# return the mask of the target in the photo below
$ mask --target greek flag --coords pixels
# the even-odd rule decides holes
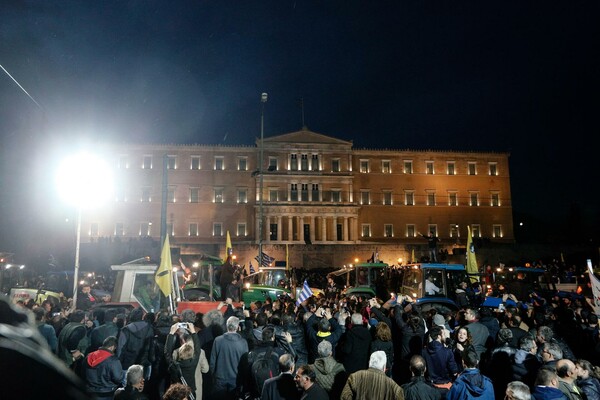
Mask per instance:
[[[275,258],[273,257],[268,256],[266,253],[262,252],[262,263],[258,256],[255,257],[255,259],[259,264],[259,266],[265,267],[269,267],[275,260]]]
[[[305,280],[303,284],[303,287],[297,300],[296,305],[300,305],[302,302],[306,301],[309,297],[313,296],[313,293],[311,289],[306,280]]]
[[[251,262],[250,261],[249,268],[249,273],[252,274],[256,273],[256,272]]]

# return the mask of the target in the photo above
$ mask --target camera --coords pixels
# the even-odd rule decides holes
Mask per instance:
[[[180,329],[186,329],[188,328],[188,324],[187,323],[183,323],[181,322],[179,323],[178,323],[177,327]]]

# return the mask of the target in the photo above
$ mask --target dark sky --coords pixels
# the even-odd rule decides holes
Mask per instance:
[[[18,240],[6,232],[14,225],[35,225],[40,209],[26,210],[31,199],[52,199],[45,172],[53,170],[49,155],[67,151],[80,142],[123,141],[134,143],[199,143],[252,144],[260,132],[260,92],[270,94],[265,110],[265,137],[297,130],[303,125],[299,99],[304,98],[306,126],[317,132],[352,141],[356,147],[510,152],[514,214],[551,221],[568,215],[576,207],[586,220],[598,221],[598,142],[600,103],[600,2],[594,1],[285,1],[75,1],[31,1],[3,0],[0,5],[0,62],[42,107],[38,107],[4,72],[0,70],[1,199],[3,230],[0,236],[0,251]]]

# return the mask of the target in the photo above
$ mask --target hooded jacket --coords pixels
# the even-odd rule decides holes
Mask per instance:
[[[536,376],[541,364],[536,356],[522,349],[517,349],[512,362],[512,379],[520,381],[531,387],[534,384]]]
[[[464,400],[468,399],[491,400],[495,399],[493,386],[491,380],[480,373],[479,369],[473,368],[465,369],[456,380],[446,395],[446,400]]]
[[[83,379],[85,380],[87,388],[92,392],[97,394],[112,393],[119,387],[124,377],[124,373],[119,360],[111,351],[101,347],[101,348],[89,354],[83,363]]]
[[[335,360],[332,356],[321,358],[316,359],[313,365],[316,376],[316,380],[327,392],[331,392],[332,389],[336,381],[336,376],[339,374],[345,375],[345,369],[343,365]]]
[[[596,378],[588,377],[590,378],[577,380],[577,385],[581,390],[587,397],[587,400],[600,400],[600,382]]]
[[[150,363],[150,349],[152,345],[152,341],[154,334],[152,326],[145,321],[136,321],[128,324],[122,329],[119,336],[117,354],[124,369],[128,368],[134,364],[140,364],[147,367]]]
[[[440,384],[447,383],[452,381],[452,376],[458,373],[459,370],[454,357],[452,350],[446,347],[438,341],[434,340],[429,343],[422,353],[428,367],[428,372],[430,380],[435,384]]]

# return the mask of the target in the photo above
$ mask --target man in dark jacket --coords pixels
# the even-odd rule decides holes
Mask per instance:
[[[442,394],[446,392],[450,385],[453,379],[459,371],[452,350],[444,346],[442,342],[442,327],[435,326],[430,329],[428,333],[431,339],[426,348],[423,350],[422,355],[428,366],[429,377],[434,386],[439,389]],[[411,360],[411,373],[412,371],[412,358]]]
[[[143,320],[144,311],[140,307],[131,311],[129,318],[129,322],[122,330],[118,340],[117,354],[124,369],[128,369],[132,364],[139,364],[144,366],[146,373],[145,378],[148,378],[148,368],[153,360],[149,360],[152,354],[150,350],[153,344],[154,333],[153,328],[150,324]]]
[[[292,338],[292,342],[290,344],[293,348],[296,355],[295,365],[304,365],[308,364],[308,351],[304,328],[301,323],[295,321],[295,315],[288,313],[282,315],[283,332],[289,332]]]
[[[74,362],[78,360],[80,362],[84,355],[86,350],[89,345],[89,341],[87,335],[87,330],[84,324],[85,318],[85,313],[81,310],[75,310],[68,316],[69,323],[64,326],[58,336],[58,357],[65,362],[67,366],[72,367]]]
[[[264,383],[261,395],[261,400],[296,400],[300,399],[301,393],[298,389],[295,382],[294,375],[295,364],[291,354],[284,354],[279,359],[279,368],[281,372],[278,376],[268,379]]]
[[[363,325],[363,319],[361,313],[353,313],[351,317],[352,327],[344,333],[340,342],[338,357],[340,357],[344,365],[346,372],[350,374],[359,370],[368,368],[368,363],[370,355],[370,348],[372,337],[368,328]]]
[[[145,381],[144,380],[144,369],[142,365],[134,364],[127,369],[126,376],[126,386],[118,389],[115,393],[114,400],[148,400],[148,397],[143,393]]]
[[[512,358],[512,380],[520,381],[531,387],[533,387],[537,374],[537,371],[541,368],[541,363],[536,355],[537,351],[537,346],[535,341],[532,336],[527,335],[520,339],[519,347]]]
[[[112,399],[116,390],[123,382],[124,374],[121,364],[115,353],[118,342],[116,336],[109,336],[103,342],[101,347],[87,355],[83,363],[83,377],[89,391],[95,394],[98,399]]]
[[[405,400],[441,400],[441,392],[430,384],[425,380],[426,362],[422,356],[414,355],[410,361],[410,368],[412,375],[411,381],[401,386],[404,392]]]
[[[240,320],[236,316],[232,316],[227,319],[226,326],[227,332],[215,339],[212,349],[210,360],[210,369],[214,374],[213,397],[218,398],[223,400],[235,397],[238,386],[238,373],[241,359],[244,354],[248,352],[248,343],[238,332]]]
[[[88,351],[91,352],[96,350],[102,346],[104,340],[110,336],[118,337],[119,329],[116,324],[117,318],[118,310],[114,308],[110,308],[105,311],[104,316],[104,323],[97,327],[93,328],[90,334],[90,347]]]

